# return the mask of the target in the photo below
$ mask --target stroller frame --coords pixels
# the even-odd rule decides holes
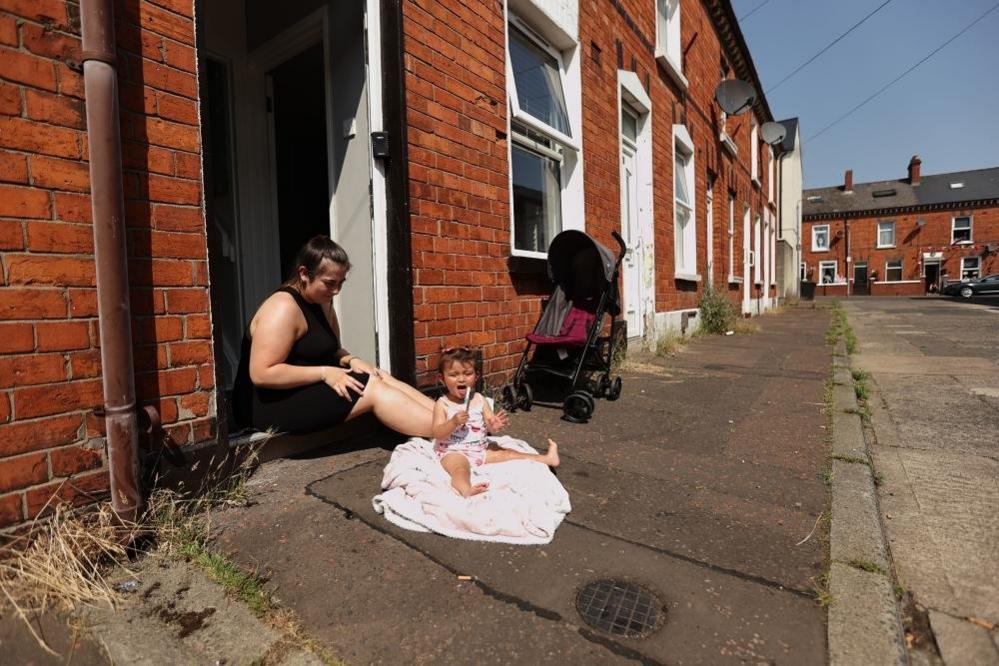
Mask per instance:
[[[507,409],[514,411],[519,408],[529,412],[534,402],[533,392],[526,380],[529,372],[538,372],[570,381],[569,395],[563,401],[563,419],[576,423],[583,423],[589,420],[595,408],[595,397],[605,397],[612,402],[620,396],[622,385],[621,376],[611,378],[615,345],[624,322],[612,315],[610,336],[605,345],[601,345],[600,335],[604,326],[604,319],[612,305],[613,294],[617,292],[617,281],[620,271],[620,266],[626,253],[626,246],[618,231],[611,231],[620,248],[614,266],[612,278],[608,282],[608,287],[602,290],[594,313],[594,318],[588,329],[585,344],[578,347],[578,358],[573,361],[569,371],[564,367],[529,361],[538,347],[558,347],[557,343],[540,344],[529,339],[511,383],[503,387],[502,397]],[[578,387],[585,371],[595,371],[601,374],[595,392]]]

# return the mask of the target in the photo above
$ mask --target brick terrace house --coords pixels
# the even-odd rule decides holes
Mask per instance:
[[[136,446],[146,455],[164,444],[198,448],[227,437],[225,390],[231,387],[243,325],[288,270],[297,246],[315,233],[329,233],[349,250],[354,268],[337,305],[347,348],[422,386],[433,382],[436,356],[445,340],[481,346],[487,383],[495,386],[508,376],[549,291],[544,262],[547,244],[560,229],[583,229],[612,248],[611,231],[620,230],[629,247],[621,281],[628,331],[634,342],[652,345],[666,328],[685,325],[710,281],[749,314],[775,303],[776,182],[773,151],[761,141],[759,127],[773,118],[762,95],[748,112],[726,118],[712,97],[721,79],[739,78],[762,90],[730,4],[719,0],[286,0],[0,0],[0,527],[35,517],[52,495],[83,504],[115,487],[119,510],[132,501]],[[101,16],[113,17],[114,50],[101,45]]]
[[[843,186],[805,190],[804,196],[802,276],[811,276],[819,285],[816,293],[831,295],[917,295],[938,290],[944,282],[999,273],[999,167],[923,176],[919,156],[912,157],[908,166],[908,177],[903,179],[854,184],[851,171],[846,171]]]

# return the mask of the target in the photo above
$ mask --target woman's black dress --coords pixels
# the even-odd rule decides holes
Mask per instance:
[[[237,424],[241,427],[251,426],[259,430],[273,429],[281,432],[300,433],[312,432],[335,426],[345,421],[359,396],[349,390],[350,400],[343,399],[323,381],[290,389],[269,389],[254,387],[249,376],[249,364],[251,339],[248,325],[241,346],[241,358],[234,385],[233,400]],[[320,305],[307,302],[295,289],[283,287],[278,290],[291,294],[300,308],[307,322],[307,331],[293,346],[285,362],[290,365],[339,367],[335,353],[342,347]],[[351,372],[352,376],[366,386],[368,374]]]

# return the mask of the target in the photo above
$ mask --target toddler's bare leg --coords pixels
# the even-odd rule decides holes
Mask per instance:
[[[558,445],[552,440],[548,438],[549,448],[546,454],[532,454],[501,448],[492,443],[487,450],[485,464],[496,463],[512,460],[522,459],[529,460],[545,464],[551,467],[557,467],[560,463],[560,459],[558,453]]]
[[[457,453],[449,453],[442,458],[441,464],[451,477],[453,486],[458,493],[467,498],[483,492],[488,489],[488,484],[483,484],[471,485],[470,476],[470,464],[468,460],[464,455]]]

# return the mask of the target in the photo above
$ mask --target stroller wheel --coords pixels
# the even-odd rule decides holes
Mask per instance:
[[[517,406],[525,411],[530,411],[533,404],[533,393],[529,384],[523,383],[519,386],[518,395]]]
[[[503,386],[501,393],[501,401],[505,409],[509,411],[513,411],[517,408],[518,400],[517,402],[516,392],[512,384],[507,384]]]
[[[622,380],[620,376],[615,377],[611,384],[607,394],[607,400],[612,401],[617,400],[620,396],[622,389]]]
[[[606,397],[612,385],[612,382],[608,373],[601,375],[598,381],[596,392],[596,397]]]
[[[592,396],[588,393],[584,391],[575,391],[564,399],[563,408],[563,419],[573,423],[584,423],[588,421],[594,410],[594,402]]]

